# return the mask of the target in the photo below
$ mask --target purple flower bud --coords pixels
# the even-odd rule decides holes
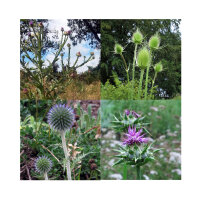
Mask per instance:
[[[131,111],[131,113],[134,117],[138,118],[142,116],[140,115],[134,111]]]
[[[124,111],[127,116],[130,114],[130,110],[127,109]]]
[[[34,23],[35,22],[31,21],[29,22],[29,26],[33,27]]]
[[[81,57],[81,53],[79,52],[77,52],[76,55],[77,57]]]
[[[61,29],[62,33],[64,30],[64,28],[62,26]]]

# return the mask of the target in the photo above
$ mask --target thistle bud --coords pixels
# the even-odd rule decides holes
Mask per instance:
[[[95,56],[93,56],[92,59],[95,59]]]
[[[137,31],[133,34],[132,39],[133,43],[137,44],[141,44],[143,40],[143,36],[141,32],[137,29]]]
[[[90,52],[91,57],[93,54],[94,56],[94,52]]]
[[[41,21],[39,24],[39,27],[43,27],[43,23]]]
[[[150,54],[147,48],[145,47],[144,47],[140,49],[138,53],[137,59],[138,63],[138,66],[142,69],[148,68],[147,67],[150,61]]]
[[[69,47],[70,49],[71,46],[69,42],[67,45],[67,47]]]
[[[79,52],[77,52],[76,55],[77,57],[81,57],[81,53]]]
[[[97,169],[97,165],[94,163],[93,162],[90,166],[91,170],[93,170]]]
[[[95,160],[94,159],[90,159],[89,162],[90,164],[95,163]]]
[[[29,22],[29,26],[33,27],[34,23],[35,22],[31,21]]]
[[[64,35],[67,35],[68,34],[67,31],[64,31]]]
[[[124,50],[123,47],[119,44],[115,44],[114,50],[116,54],[122,54],[123,50]]]
[[[46,173],[50,171],[52,167],[52,161],[48,158],[45,156],[41,156],[43,157],[38,157],[35,162],[35,168],[37,172],[42,173],[40,174]]]
[[[64,28],[62,26],[61,29],[62,33],[64,30]]]
[[[71,33],[70,29],[69,31],[64,31],[64,35],[68,35],[67,36],[71,34]]]
[[[64,55],[63,53],[60,54],[62,58]]]
[[[160,38],[158,34],[156,34],[152,36],[149,41],[149,47],[153,50],[155,50],[159,48],[160,42]]]
[[[163,67],[161,62],[160,62],[156,64],[155,64],[154,68],[155,72],[157,72],[158,73],[163,71]]]

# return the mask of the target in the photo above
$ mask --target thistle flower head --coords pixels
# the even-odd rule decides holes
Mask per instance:
[[[62,33],[64,30],[64,28],[62,26],[61,29]]]
[[[35,168],[37,172],[42,174],[46,173],[50,171],[52,166],[52,161],[48,158],[45,156],[41,156],[43,157],[38,157],[35,162]]]
[[[132,39],[133,43],[137,44],[141,44],[143,40],[143,36],[141,32],[140,32],[138,28],[136,32],[135,31],[132,37]]]
[[[160,38],[158,34],[156,34],[152,36],[149,41],[149,47],[153,50],[155,50],[159,48],[160,42]]]
[[[137,127],[133,128],[129,128],[131,127],[129,125],[128,132],[129,133],[125,134],[127,137],[128,138],[124,139],[123,144],[126,145],[130,146],[136,144],[140,144],[149,142],[148,141],[148,139],[144,137],[144,134],[141,135],[142,131],[142,129],[140,129],[137,133],[136,128]]]
[[[140,49],[138,53],[137,59],[138,63],[138,66],[142,69],[148,68],[147,67],[150,61],[150,55],[149,50],[145,47],[144,47]]]
[[[130,115],[130,110],[127,109],[124,111],[127,116]]]
[[[140,115],[133,110],[132,109],[131,114],[136,118],[138,118],[142,116]]]
[[[155,72],[157,72],[158,73],[163,71],[163,67],[161,62],[160,62],[156,64],[155,64],[154,68]]]
[[[29,22],[29,26],[33,27],[34,23],[35,22],[31,21]]]
[[[115,44],[114,50],[116,54],[122,54],[122,53],[124,49],[120,44]]]
[[[70,29],[69,31],[64,31],[64,35],[68,35],[67,36],[71,34],[71,33]]]
[[[71,128],[73,124],[74,119],[74,115],[73,110],[69,107],[68,107],[64,104],[55,104],[50,110],[48,114],[48,122],[51,128],[57,131],[65,131]]]
[[[76,55],[77,57],[81,57],[81,53],[79,52],[77,52]]]

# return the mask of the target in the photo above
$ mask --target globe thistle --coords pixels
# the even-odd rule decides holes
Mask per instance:
[[[69,107],[68,107],[64,104],[55,104],[50,110],[48,114],[48,122],[51,128],[57,131],[61,131],[59,132],[65,131],[71,128],[73,124],[74,119],[74,115],[73,110]]]
[[[155,72],[157,72],[158,73],[163,71],[163,67],[161,62],[160,62],[156,64],[155,64],[154,68]]]
[[[115,44],[114,50],[116,54],[122,54],[123,50],[124,50],[123,47],[119,44]]]
[[[128,136],[127,137],[123,142],[124,145],[126,145],[130,146],[136,144],[140,144],[149,142],[148,141],[148,139],[144,137],[144,134],[142,135],[141,136],[142,130],[141,128],[137,133],[136,128],[136,126],[134,129],[129,126],[128,131],[128,133],[124,135]]]
[[[47,173],[51,170],[52,166],[52,161],[48,158],[45,156],[41,156],[43,157],[38,157],[35,162],[35,168],[38,173],[42,174]]]
[[[141,44],[143,40],[143,36],[141,32],[137,29],[137,31],[133,34],[132,39],[133,43],[137,44]]]
[[[158,34],[156,34],[152,36],[149,41],[149,47],[153,50],[155,50],[159,48],[160,42],[160,38]]]
[[[150,55],[149,50],[145,47],[144,47],[140,49],[138,53],[137,59],[138,63],[138,66],[142,69],[146,69],[149,64],[150,60]]]

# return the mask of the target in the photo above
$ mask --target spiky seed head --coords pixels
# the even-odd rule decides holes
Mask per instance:
[[[38,157],[35,162],[35,168],[37,172],[42,174],[47,173],[51,170],[52,166],[52,161],[48,158],[45,156],[41,156],[43,157]]]
[[[123,47],[119,44],[115,44],[114,50],[116,54],[122,54],[123,50],[124,50]]]
[[[60,131],[65,131],[71,128],[73,124],[74,120],[74,113],[72,109],[64,104],[55,104],[50,110],[48,114],[48,122],[51,128],[57,131],[62,132]]]
[[[138,66],[142,69],[146,69],[150,61],[150,55],[149,50],[145,47],[144,47],[140,49],[138,53],[137,59],[138,63]]]
[[[149,47],[153,50],[155,50],[159,48],[160,44],[160,38],[158,34],[156,34],[152,36],[149,41]]]
[[[133,43],[137,44],[141,44],[143,40],[143,36],[141,32],[140,32],[138,28],[136,32],[135,31],[132,37],[132,39]]]
[[[157,72],[158,73],[163,71],[163,67],[161,62],[160,62],[156,64],[155,64],[154,68],[155,72]]]

